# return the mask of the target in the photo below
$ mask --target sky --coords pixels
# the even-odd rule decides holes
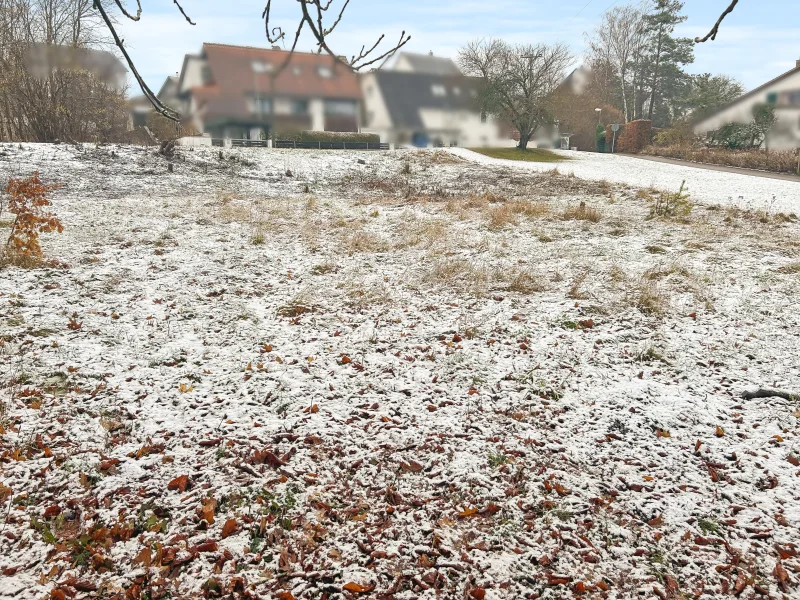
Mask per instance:
[[[480,37],[501,37],[511,42],[564,42],[572,48],[578,67],[585,51],[585,32],[592,32],[604,10],[628,0],[450,0],[351,0],[343,19],[329,43],[337,53],[350,55],[359,51],[362,44],[372,44],[382,32],[386,37],[382,47],[390,48],[404,30],[412,36],[405,50],[455,58],[459,48],[469,41]],[[140,22],[120,21],[120,32],[140,72],[151,87],[157,92],[166,76],[179,72],[185,54],[199,52],[203,42],[269,47],[261,17],[266,0],[182,0],[183,8],[196,23],[193,27],[182,17],[171,0],[142,0],[143,12]],[[722,73],[737,78],[749,90],[794,67],[800,56],[800,16],[796,0],[740,0],[738,6],[724,21],[716,40],[695,46],[695,63],[686,67],[690,73]],[[684,13],[689,19],[676,30],[680,36],[705,36],[730,0],[685,0]],[[275,24],[292,33],[296,29],[298,8],[295,0],[272,0]],[[312,49],[311,38],[304,38],[297,49],[307,51]],[[344,0],[334,0],[333,8],[341,5]],[[632,2],[646,7],[648,0]]]

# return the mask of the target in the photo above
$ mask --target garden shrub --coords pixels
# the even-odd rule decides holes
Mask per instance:
[[[597,152],[602,153],[606,152],[606,140],[605,129],[602,125],[598,124],[595,133],[595,148]]]

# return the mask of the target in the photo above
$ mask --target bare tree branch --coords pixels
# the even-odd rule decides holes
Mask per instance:
[[[174,3],[178,8],[181,13],[189,24],[194,25],[196,25],[196,23],[192,21],[186,13],[181,5],[178,1],[179,0],[173,0]]]
[[[727,8],[721,15],[715,24],[706,36],[702,38],[696,37],[694,41],[697,43],[703,43],[710,39],[715,40],[720,25],[727,15],[733,11],[739,0],[732,0],[731,4]]]
[[[140,88],[148,100],[157,112],[169,119],[177,122],[180,121],[180,114],[164,105],[147,85],[139,73],[134,64],[124,45],[124,41],[120,38],[113,24],[100,0],[94,0],[94,6],[101,16],[113,38],[116,45],[119,48]]]
[[[137,12],[135,16],[130,14],[125,8],[120,0],[114,0],[123,15],[133,21],[139,21],[142,13],[142,9],[140,0],[137,0]]]

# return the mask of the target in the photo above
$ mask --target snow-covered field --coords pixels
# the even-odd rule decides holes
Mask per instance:
[[[4,518],[0,540],[0,598],[247,598],[636,598],[797,597],[800,577],[800,402],[773,397],[744,400],[740,392],[759,387],[800,390],[800,223],[793,213],[799,185],[654,163],[619,160],[599,174],[590,160],[574,160],[537,173],[528,165],[478,164],[441,152],[185,151],[168,174],[166,160],[140,148],[0,145],[0,180],[39,170],[44,181],[64,184],[52,197],[66,230],[42,240],[48,257],[67,263],[62,268],[0,269],[0,489]],[[649,219],[651,184],[677,189],[682,178],[698,199],[719,202],[739,194],[761,211],[698,204],[687,219]]]
[[[559,150],[555,152],[570,160],[558,166],[560,172],[587,179],[600,180],[637,186],[677,191],[684,180],[695,200],[703,202],[735,207],[745,210],[763,209],[775,212],[797,212],[800,205],[800,181],[795,182],[665,163],[660,163],[626,156]],[[551,163],[524,162],[493,159],[466,149],[452,148],[452,153],[472,161],[494,165],[512,166],[541,172],[554,168]]]

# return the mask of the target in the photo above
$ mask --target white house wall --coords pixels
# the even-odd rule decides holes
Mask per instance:
[[[393,124],[380,87],[374,74],[367,73],[360,78],[364,104],[365,120],[363,124],[362,131],[369,133],[376,133],[380,135],[382,142],[393,142],[391,133]]]
[[[766,103],[770,94],[800,90],[800,70],[753,94],[744,96],[727,107],[699,122],[694,128],[695,134],[702,134],[716,130],[729,123],[749,123],[753,117],[753,109],[756,105]],[[776,126],[776,134],[780,131],[790,131],[800,129],[800,123],[797,122],[796,111],[789,109],[782,110],[779,106],[776,112],[778,119]],[[796,137],[791,145],[785,135],[771,135],[767,138],[767,147],[776,150],[797,148],[800,138]]]
[[[441,140],[446,144],[453,142],[462,147],[477,147],[481,146],[502,147],[509,147],[517,145],[514,140],[501,134],[502,129],[495,120],[490,118],[482,123],[480,113],[466,110],[452,111],[421,108],[420,117],[426,130],[432,134],[436,132],[446,132],[448,137]]]
[[[180,92],[183,93],[187,92],[193,88],[204,85],[202,68],[208,63],[203,58],[196,56],[187,56],[185,67],[182,76]]]

